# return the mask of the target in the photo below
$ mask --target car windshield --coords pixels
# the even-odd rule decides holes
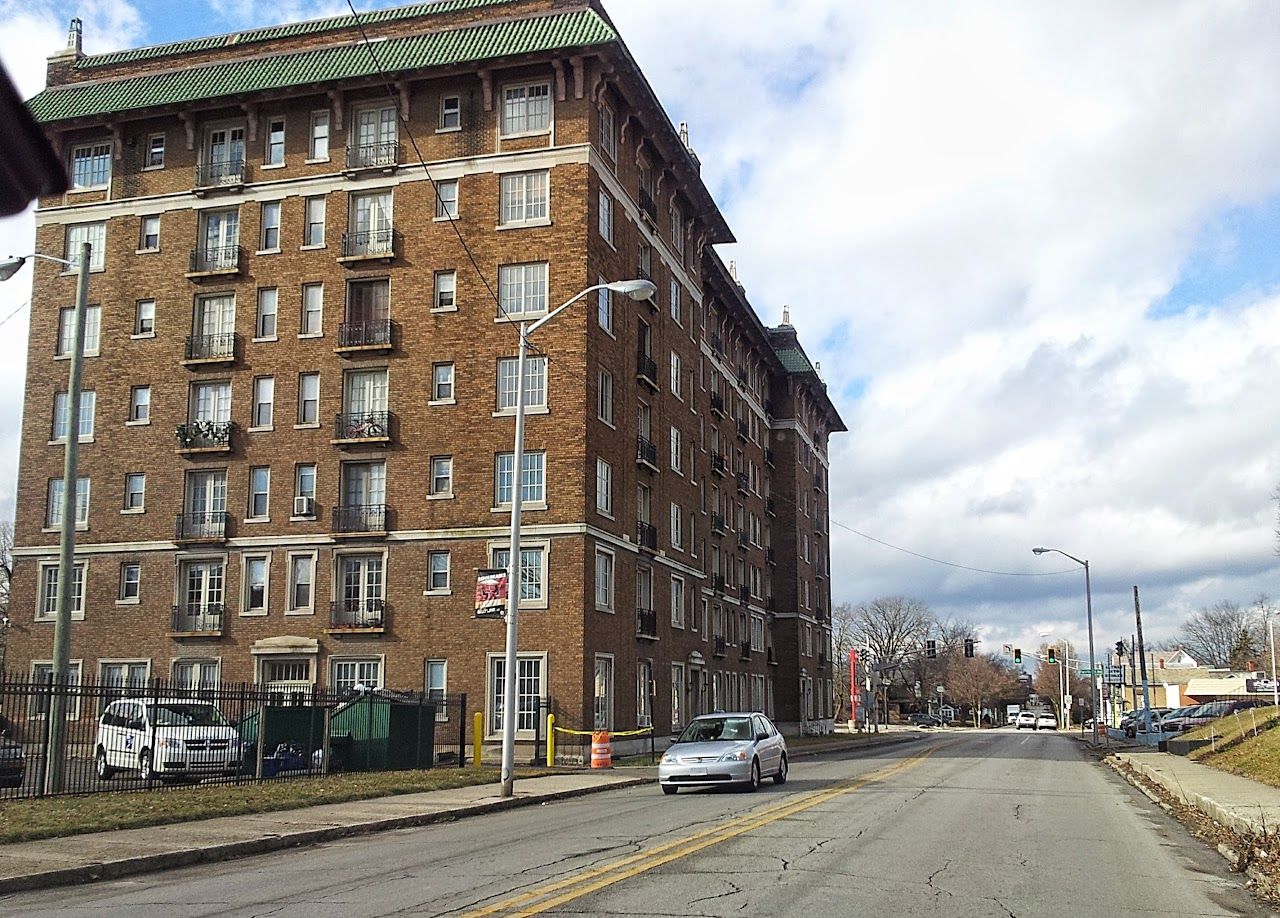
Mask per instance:
[[[738,716],[739,717],[721,717],[701,718],[693,721],[679,736],[675,742],[704,742],[723,741],[727,742],[748,741],[754,738],[750,718]]]
[[[148,705],[148,712],[151,722],[157,726],[226,726],[227,722],[221,712],[215,706],[203,704],[165,703]]]

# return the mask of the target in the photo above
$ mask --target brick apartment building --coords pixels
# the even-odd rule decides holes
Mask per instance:
[[[67,162],[74,189],[39,202],[36,249],[69,258],[86,239],[93,244],[81,418],[66,416],[66,381],[76,275],[46,261],[36,264],[18,492],[8,665],[44,673],[52,650],[63,445],[73,426],[81,439],[72,669],[86,679],[258,682],[282,689],[371,685],[482,698],[491,737],[503,663],[504,624],[473,618],[475,571],[507,564],[517,327],[598,282],[650,277],[659,291],[650,302],[594,294],[539,331],[528,377],[519,683],[522,730],[532,726],[532,698],[553,698],[561,723],[623,730],[652,722],[660,732],[710,708],[765,708],[789,729],[828,729],[832,712],[827,437],[845,428],[790,326],[766,328],[711,245],[733,240],[687,148],[597,0],[441,0],[363,15],[316,21],[91,56],[81,53],[79,22],[49,65],[49,86],[29,106]]]

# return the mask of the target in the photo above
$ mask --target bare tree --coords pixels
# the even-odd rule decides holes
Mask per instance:
[[[988,657],[969,658],[961,657],[952,662],[948,677],[947,688],[949,696],[969,706],[975,727],[980,725],[980,712],[986,703],[994,703],[1015,693],[1016,681],[1012,673],[997,661]]]
[[[1176,643],[1201,664],[1211,667],[1245,669],[1249,661],[1259,657],[1262,645],[1260,610],[1254,607],[1244,608],[1234,601],[1222,600],[1209,607],[1203,607],[1191,614],[1178,630]]]
[[[876,598],[872,601],[858,604],[852,611],[851,629],[856,646],[866,648],[869,652],[871,659],[882,665],[901,666],[908,656],[918,652],[936,620],[926,604],[919,600],[902,596]]]

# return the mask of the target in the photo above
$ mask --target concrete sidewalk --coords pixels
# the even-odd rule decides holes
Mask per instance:
[[[1114,752],[1108,762],[1128,765],[1137,773],[1185,803],[1197,808],[1221,825],[1246,834],[1275,834],[1280,827],[1280,789],[1200,764],[1185,757],[1141,747],[1134,747],[1126,750]]]
[[[0,893],[95,881],[213,861],[228,860],[355,835],[416,826],[654,782],[658,776],[655,765],[596,771],[577,771],[515,781],[515,797],[501,798],[497,783],[286,810],[0,845]],[[791,750],[792,759],[836,751],[856,752],[916,740],[921,734],[903,731],[870,738],[834,735],[829,742],[809,743]]]

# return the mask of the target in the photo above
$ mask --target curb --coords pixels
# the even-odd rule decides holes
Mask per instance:
[[[640,777],[604,785],[565,790],[539,796],[515,797],[435,812],[385,818],[352,825],[309,829],[199,848],[145,855],[0,879],[0,894],[118,878],[143,873],[235,859],[354,836],[427,825],[618,789],[652,783],[653,779]]]
[[[1265,826],[1256,822],[1250,817],[1234,813],[1209,796],[1188,790],[1166,781],[1160,772],[1144,763],[1131,761],[1127,763],[1134,772],[1162,788],[1185,804],[1194,807],[1219,825],[1241,834],[1266,836]],[[1118,773],[1127,778],[1118,766],[1118,760],[1113,764],[1112,757],[1107,761]],[[1148,796],[1154,798],[1146,789],[1130,781]],[[1164,805],[1161,801],[1155,800],[1163,809]]]

